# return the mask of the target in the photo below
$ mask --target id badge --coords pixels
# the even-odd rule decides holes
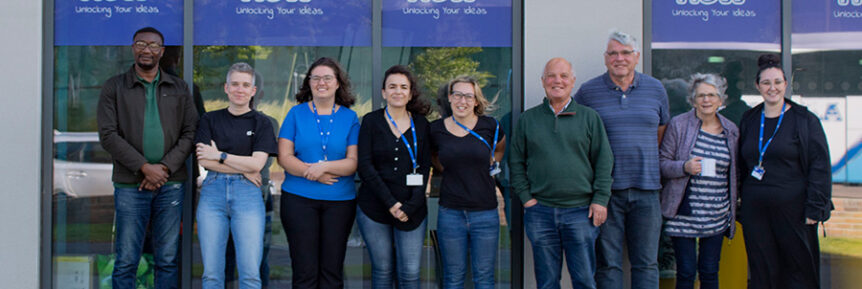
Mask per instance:
[[[494,164],[490,166],[490,175],[493,176],[494,176],[500,173],[501,171],[500,164],[499,162],[495,162]]]
[[[765,175],[765,170],[762,166],[758,165],[759,166],[755,166],[750,175],[759,181],[762,180],[764,173]]]
[[[422,186],[423,184],[423,178],[422,174],[413,173],[411,174],[407,174],[406,177],[406,182],[407,186]]]

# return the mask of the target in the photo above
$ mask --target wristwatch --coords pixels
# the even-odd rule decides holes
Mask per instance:
[[[219,162],[221,164],[223,164],[227,157],[227,153],[226,152],[222,152],[220,157]]]

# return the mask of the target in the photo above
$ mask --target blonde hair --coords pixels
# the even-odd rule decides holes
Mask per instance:
[[[493,110],[492,104],[483,96],[482,90],[478,83],[478,81],[475,77],[466,75],[462,75],[456,77],[449,82],[448,87],[447,96],[451,96],[452,92],[453,86],[458,83],[467,83],[472,85],[473,87],[475,99],[477,104],[474,108],[474,113],[480,116],[485,115],[486,112]]]

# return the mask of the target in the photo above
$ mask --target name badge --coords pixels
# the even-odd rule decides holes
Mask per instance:
[[[406,177],[406,182],[407,186],[422,186],[423,184],[423,175],[421,174],[413,173],[411,174],[407,174]]]
[[[501,172],[500,163],[498,162],[493,162],[495,163],[490,166],[490,175],[493,176],[494,176],[500,173]]]
[[[758,180],[758,181],[762,180],[763,177],[765,173],[765,169],[762,166],[758,165],[752,171],[751,176]]]

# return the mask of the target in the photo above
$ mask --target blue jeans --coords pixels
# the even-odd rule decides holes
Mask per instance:
[[[418,227],[410,231],[401,231],[390,225],[376,222],[365,215],[360,208],[357,208],[357,216],[356,220],[360,231],[366,244],[372,264],[372,288],[379,289],[391,289],[393,278],[393,256],[397,257],[398,289],[418,289],[420,285],[420,269],[423,243],[424,243],[427,218]]]
[[[699,247],[695,238],[677,237],[671,237],[675,253],[677,268],[676,289],[693,289],[694,287],[696,273],[699,273],[700,285],[700,289],[719,289],[718,275],[720,255],[724,234],[720,234],[714,236],[698,238]]]
[[[494,288],[494,276],[498,245],[500,224],[497,210],[474,211],[456,210],[440,206],[438,213],[438,240],[443,263],[443,289],[464,288],[468,250],[470,255],[473,278],[474,288],[479,289]]]
[[[115,206],[116,240],[115,238],[116,258],[112,275],[112,288],[135,288],[137,269],[142,252],[147,225],[152,221],[152,242],[154,249],[155,275],[154,282],[157,289],[178,288],[178,260],[180,225],[185,188],[184,184],[165,185],[154,191],[142,190],[135,188],[114,188]]]
[[[227,174],[210,171],[202,185],[196,215],[198,234],[204,268],[202,277],[203,289],[223,289],[225,280],[225,253],[229,232],[232,236],[235,244],[237,268],[239,274],[240,288],[261,288],[260,265],[262,260],[265,217],[265,209],[260,189],[240,174]]]
[[[596,269],[595,262],[596,258],[595,249],[595,244],[600,228],[593,226],[592,221],[589,217],[589,207],[565,208],[556,208],[537,204],[525,209],[524,221],[526,233],[532,244],[535,264],[535,274],[538,288],[547,289],[560,287],[563,254],[565,254],[566,261],[572,284],[574,288],[595,288],[595,281],[594,276]]]
[[[612,289],[623,288],[623,245],[627,243],[629,260],[631,264],[631,288],[648,289],[657,289],[659,285],[659,273],[657,264],[659,241],[662,221],[658,190],[643,190],[631,188],[622,190],[613,190],[608,206],[608,215],[607,220],[601,228],[597,244],[597,261],[598,269],[596,275],[597,288],[604,289]]]

